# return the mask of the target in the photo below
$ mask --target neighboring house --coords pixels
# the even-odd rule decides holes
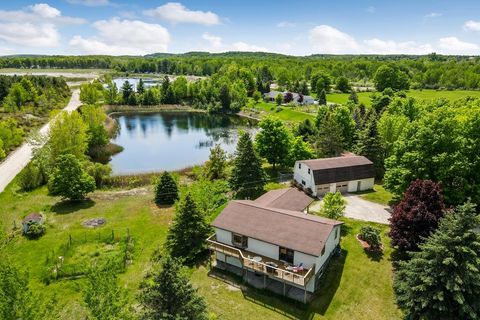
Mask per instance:
[[[292,93],[293,99],[293,103],[304,105],[315,104],[315,102],[314,98],[308,95],[304,95],[297,93]],[[285,95],[289,92],[287,91],[283,92],[277,91],[271,91],[267,93],[262,94],[265,101],[270,102],[275,102],[275,99],[278,94],[281,94],[285,99]]]
[[[38,223],[39,224],[43,224],[44,220],[44,218],[42,214],[38,213],[32,213],[28,215],[23,219],[22,224],[23,233],[25,233],[27,232],[29,227],[29,223],[34,222]]]
[[[329,192],[354,192],[372,189],[374,184],[374,166],[372,162],[363,156],[349,155],[339,157],[318,159],[296,161],[294,171],[294,180],[297,185],[302,187],[306,192],[314,196],[324,195]]]
[[[340,229],[342,222],[311,215],[301,212],[313,200],[293,189],[285,189],[272,191],[254,201],[248,200],[239,200],[231,201],[228,205],[212,223],[216,233],[208,239],[209,248],[215,252],[217,266],[223,266],[227,269],[239,272],[248,281],[259,281],[263,283],[262,287],[304,302],[319,286],[319,280],[324,271],[331,257],[339,247],[340,239]],[[284,206],[297,210],[278,208]],[[291,292],[297,292],[296,296]]]

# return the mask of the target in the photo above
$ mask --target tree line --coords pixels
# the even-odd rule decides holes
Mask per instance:
[[[451,89],[480,89],[480,79],[478,61],[478,57],[445,56],[434,54],[422,56],[395,55],[391,56],[376,56],[348,55],[344,56],[326,55],[315,55],[304,57],[300,57],[263,53],[238,53],[232,52],[220,54],[194,53],[172,55],[166,54],[153,55],[142,57],[82,56],[49,56],[27,57],[4,57],[0,59],[0,67],[7,68],[79,68],[84,69],[93,68],[112,69],[120,72],[159,73],[179,75],[187,75],[210,76],[218,72],[226,66],[233,64],[246,68],[257,74],[264,66],[270,70],[274,80],[282,85],[293,84],[298,81],[304,80],[309,82],[314,74],[318,72],[326,73],[335,79],[345,76],[350,82],[362,83],[373,82],[376,73],[380,67],[387,66],[397,69],[402,72],[402,78],[407,80],[410,88]]]

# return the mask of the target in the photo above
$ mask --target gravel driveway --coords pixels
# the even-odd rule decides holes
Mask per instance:
[[[368,201],[361,198],[357,195],[349,194],[345,194],[344,197],[347,202],[347,204],[345,212],[345,216],[350,218],[384,224],[389,224],[390,213],[386,210],[390,207]]]

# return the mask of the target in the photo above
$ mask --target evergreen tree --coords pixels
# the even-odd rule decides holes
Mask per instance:
[[[384,171],[384,152],[378,132],[377,127],[377,117],[373,112],[370,117],[366,119],[366,123],[364,123],[364,128],[358,133],[356,146],[355,146],[354,150],[356,154],[364,156],[373,162],[375,169],[375,173],[377,177],[383,177]]]
[[[262,168],[261,161],[255,152],[251,138],[249,133],[243,132],[239,138],[234,156],[232,172],[229,182],[232,189],[236,192],[239,197],[253,197],[257,196],[261,193],[266,182],[265,174]]]
[[[400,262],[394,280],[394,288],[398,305],[403,309],[406,319],[480,319],[480,234],[474,228],[480,224],[480,219],[474,205],[468,203],[458,207],[454,212],[446,215],[440,222],[439,229],[421,244],[419,252],[412,252],[410,261]]]
[[[205,164],[205,174],[208,180],[224,179],[226,175],[227,157],[225,152],[218,143],[214,148],[210,149],[210,153],[209,160]]]
[[[230,92],[229,88],[227,84],[223,84],[221,88],[220,87],[219,99],[224,110],[229,110],[231,102]]]
[[[155,189],[155,203],[158,205],[172,205],[178,198],[178,187],[176,182],[171,175],[171,174],[165,171],[158,180]]]
[[[272,165],[274,170],[275,170],[277,164],[281,164],[287,162],[288,154],[290,149],[292,137],[290,132],[278,118],[268,117],[259,122],[259,126],[261,129],[257,134],[255,138],[255,146],[260,156],[265,158]]]
[[[430,180],[417,180],[411,183],[409,187],[405,192],[403,198],[399,204],[394,206],[392,215],[390,219],[390,228],[389,236],[391,237],[393,246],[397,246],[401,251],[408,251],[417,250],[419,244],[437,229],[439,221],[444,215],[445,206],[444,206],[441,185]]]
[[[176,212],[173,223],[168,231],[166,245],[172,256],[184,259],[184,262],[191,263],[198,259],[205,251],[206,247],[205,242],[209,235],[210,230],[203,213],[198,208],[190,193],[187,193],[180,201],[176,209]]]
[[[121,88],[122,94],[122,100],[123,104],[129,104],[130,95],[133,93],[133,87],[129,82],[128,80],[124,82]]]
[[[152,279],[147,279],[144,284],[139,299],[143,308],[143,312],[142,319],[157,320],[208,320],[207,306],[203,298],[197,294],[197,292],[189,282],[187,277],[181,271],[181,266],[179,261],[168,256],[163,262],[160,270],[155,272]]]
[[[79,160],[73,154],[66,154],[58,157],[57,162],[50,179],[48,187],[49,191],[52,195],[58,195],[65,199],[74,200],[83,200],[87,194],[95,190],[95,180],[84,171]]]
[[[318,101],[319,105],[327,105],[327,103],[326,94],[324,89],[322,89],[318,95]]]
[[[138,94],[143,94],[145,92],[145,88],[144,83],[142,79],[143,78],[140,78],[138,83],[137,86],[136,90]]]
[[[343,142],[342,129],[334,117],[328,112],[320,123],[317,134],[317,138],[315,144],[316,149],[319,156],[324,157],[330,157],[339,156],[343,151]]]
[[[358,96],[355,90],[352,90],[348,98],[348,100],[356,104],[360,103],[359,102]]]

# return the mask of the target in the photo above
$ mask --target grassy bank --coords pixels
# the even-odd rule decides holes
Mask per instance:
[[[121,285],[127,287],[132,303],[140,283],[151,264],[150,259],[155,250],[162,246],[174,213],[173,207],[159,208],[152,203],[153,193],[150,187],[116,191],[98,191],[93,194],[90,201],[77,203],[62,203],[58,197],[48,197],[46,187],[27,193],[19,193],[12,184],[0,197],[0,218],[4,227],[10,231],[14,223],[18,226],[25,215],[32,212],[43,212],[47,217],[47,233],[38,240],[28,240],[17,233],[8,248],[16,264],[30,273],[33,288],[49,295],[56,294],[60,304],[65,304],[63,319],[84,319],[86,314],[80,295],[82,279],[60,280],[47,285],[42,280],[45,271],[47,256],[62,256],[61,246],[72,236],[74,242],[86,238],[86,244],[79,245],[73,256],[88,261],[97,255],[102,255],[112,249],[96,239],[113,231],[120,240],[128,231],[134,240],[133,261],[120,276]],[[216,277],[216,272],[203,265],[190,270],[192,282],[206,299],[210,310],[221,319],[313,319],[399,319],[400,314],[394,303],[392,287],[392,269],[390,259],[391,250],[385,237],[386,250],[382,256],[368,256],[355,238],[363,222],[345,219],[342,242],[343,252],[342,256],[334,260],[321,288],[307,309],[291,302],[245,287],[234,281],[230,283]],[[106,218],[105,226],[95,229],[85,228],[82,223],[91,218]],[[380,226],[382,233],[386,231],[387,226]]]
[[[408,97],[414,98],[420,101],[429,101],[438,99],[442,98],[450,101],[454,101],[462,98],[470,96],[475,97],[480,97],[480,91],[468,90],[454,90],[450,91],[444,90],[410,90],[406,92]],[[350,94],[346,93],[331,93],[327,95],[327,101],[332,103],[343,104],[347,103]],[[370,97],[372,94],[372,92],[361,92],[357,93],[359,102],[363,103],[368,106],[372,105],[371,104]]]

